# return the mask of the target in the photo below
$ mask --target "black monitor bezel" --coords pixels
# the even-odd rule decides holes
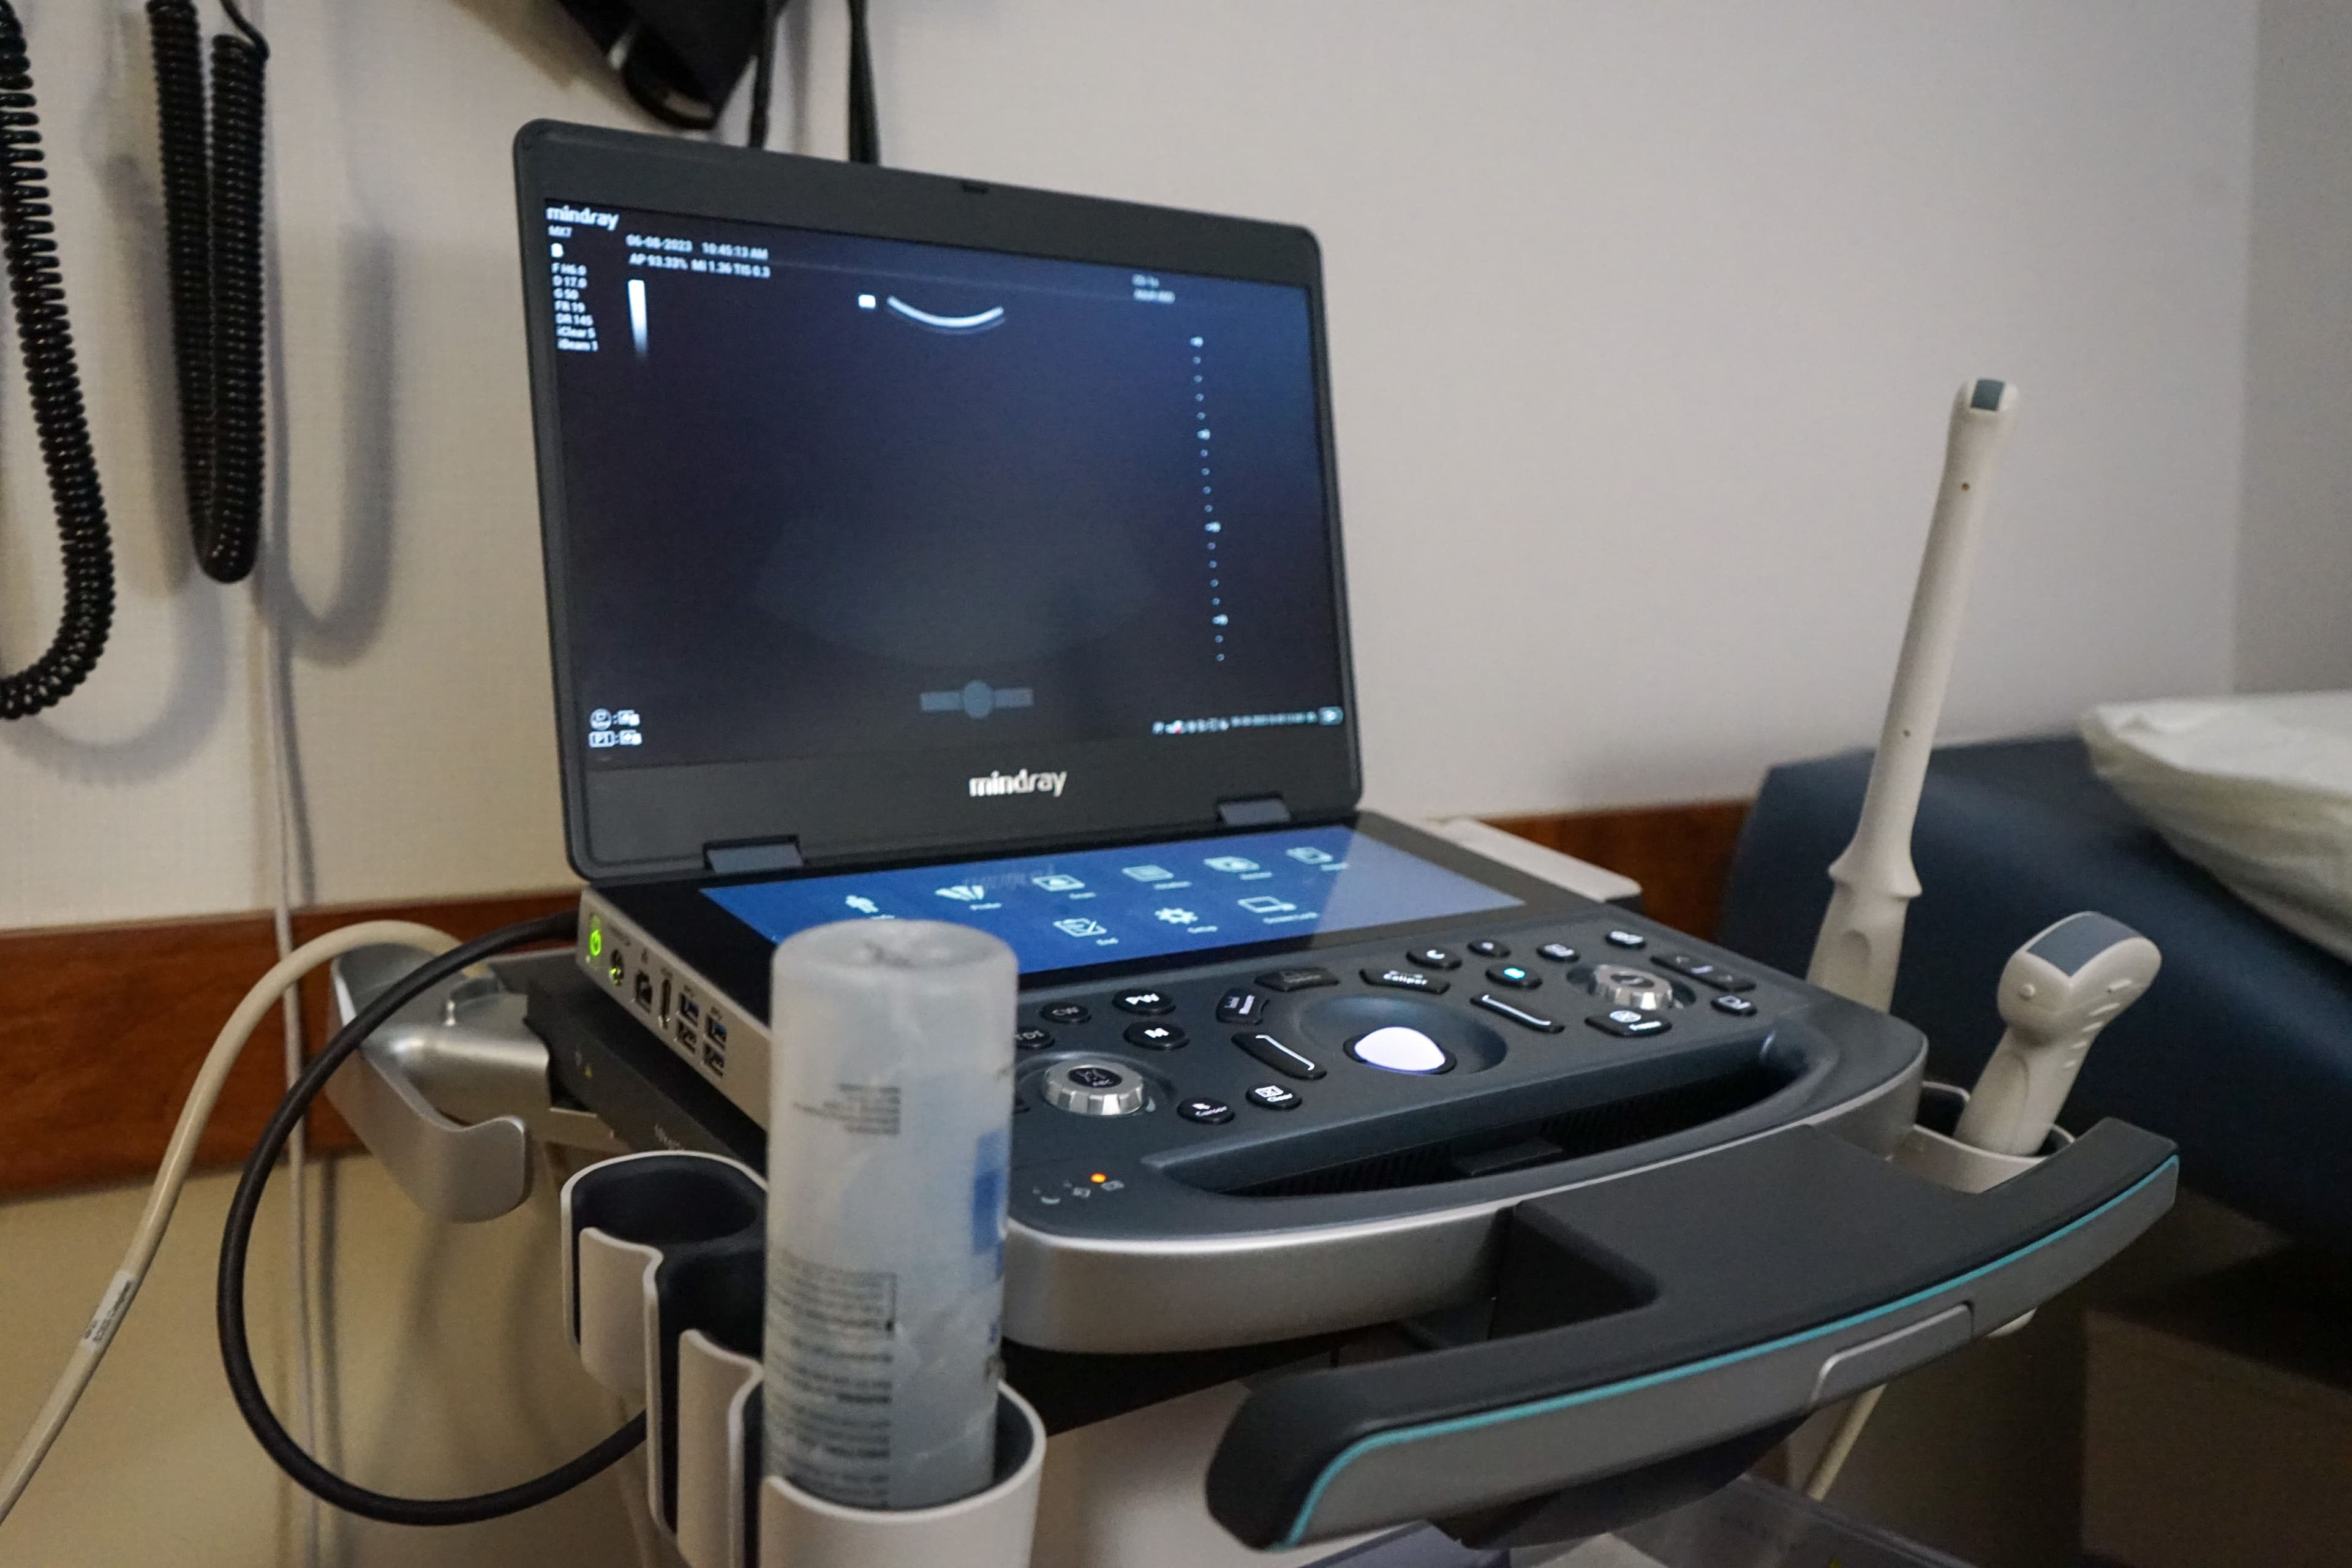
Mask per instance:
[[[1276,795],[1295,819],[1326,818],[1350,811],[1361,795],[1318,247],[1306,228],[551,121],[533,121],[516,135],[514,155],[555,703],[569,861],[588,879],[705,870],[711,847],[793,842],[806,864],[831,866],[898,856],[946,858],[1019,845],[1217,831],[1221,804]],[[597,205],[1288,285],[1308,293],[1342,722],[1333,725],[1032,746],[981,745],[928,752],[593,770],[575,710],[563,468],[555,395],[552,282],[534,238],[551,203]],[[971,796],[964,782],[974,774],[1022,767],[1069,772],[1064,795]]]
[[[1500,929],[1535,917],[1586,913],[1600,908],[1593,901],[1391,818],[1363,812],[1338,819],[1344,825],[1518,900],[1518,904],[1469,915],[1453,915],[1241,942],[1195,952],[1123,959],[1023,973],[1020,984],[1024,993],[1148,974],[1158,975],[1248,959],[1268,959],[1385,940],[1395,941],[1400,962],[1414,935],[1489,923]],[[703,893],[710,888],[789,877],[839,875],[844,868],[835,865],[794,873],[767,873],[620,882],[598,889],[611,906],[753,1016],[766,1017],[773,943]],[[1153,847],[1240,832],[1280,831],[1279,826],[1237,829],[1220,826],[1134,840],[1136,847]],[[875,865],[873,869],[952,864],[977,857],[921,855]]]

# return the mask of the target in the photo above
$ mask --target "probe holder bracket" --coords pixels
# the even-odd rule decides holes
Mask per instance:
[[[452,978],[415,998],[379,1028],[329,1081],[325,1094],[411,1200],[428,1215],[452,1223],[488,1220],[520,1206],[533,1184],[532,1139],[614,1154],[625,1147],[593,1113],[558,1104],[551,1091],[546,1045],[524,1024],[524,984],[534,965],[549,964],[549,954],[488,963],[484,973]],[[431,955],[424,950],[398,943],[356,949],[334,961],[331,976],[338,1027]]]

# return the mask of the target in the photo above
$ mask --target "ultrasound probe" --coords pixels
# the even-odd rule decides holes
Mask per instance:
[[[2000,977],[1998,1005],[2007,1029],[1980,1076],[1953,1135],[1960,1142],[1991,1152],[2028,1157],[2041,1151],[2091,1045],[2106,1025],[2145,993],[2161,964],[2156,944],[2111,917],[2085,911],[2063,919],[2038,934],[2009,958]]]
[[[1946,459],[1890,700],[1854,837],[1829,870],[1835,889],[1806,974],[1810,983],[1884,1011],[1891,1002],[1908,903],[1922,891],[1909,851],[1913,827],[1953,658],[1982,506],[2019,397],[2014,384],[1981,377],[1960,386],[1950,416]]]

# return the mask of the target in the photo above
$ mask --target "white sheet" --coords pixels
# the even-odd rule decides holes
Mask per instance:
[[[2182,855],[2210,870],[2238,896],[2284,927],[2352,962],[2352,691],[2104,704],[2086,712],[2081,725],[2095,769]]]

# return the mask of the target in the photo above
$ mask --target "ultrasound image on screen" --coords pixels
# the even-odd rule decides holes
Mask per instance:
[[[1300,289],[560,204],[547,215],[563,481],[578,724],[597,766],[961,748],[1185,735],[1241,726],[1337,723],[1341,687],[1307,296]]]

